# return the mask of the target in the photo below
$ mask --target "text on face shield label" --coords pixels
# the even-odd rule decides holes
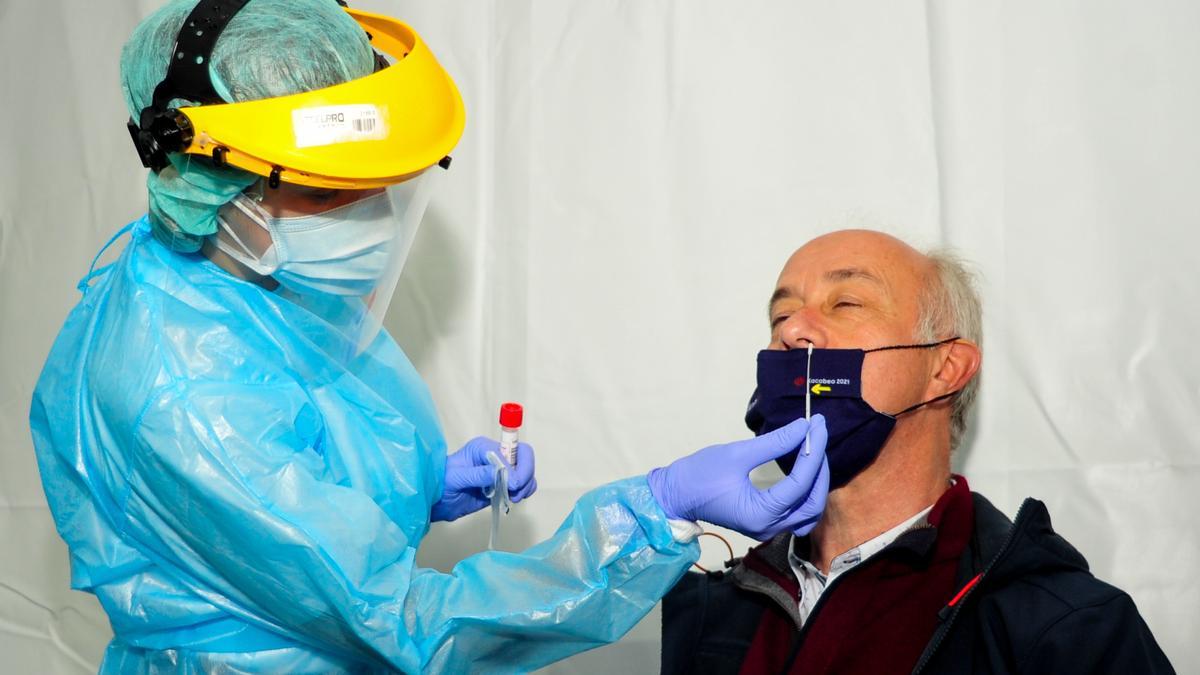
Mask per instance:
[[[295,143],[298,148],[323,146],[341,143],[384,139],[387,133],[380,107],[370,104],[354,104],[352,105],[328,106],[299,109],[292,111],[292,118]]]

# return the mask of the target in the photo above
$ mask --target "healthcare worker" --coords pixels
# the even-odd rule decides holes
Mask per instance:
[[[828,482],[823,421],[800,421],[757,439],[707,448],[645,476],[608,484],[583,496],[554,537],[521,554],[487,552],[464,559],[449,575],[414,566],[416,549],[432,521],[457,519],[482,507],[495,477],[486,457],[498,444],[481,438],[448,456],[429,390],[380,324],[429,195],[464,127],[463,105],[454,84],[416,33],[392,18],[351,10],[329,0],[173,0],[140,23],[122,54],[121,72],[134,143],[149,172],[149,214],[127,227],[130,237],[116,263],[91,271],[79,285],[84,294],[54,344],[34,394],[30,421],[47,498],[72,559],[72,586],[97,595],[115,632],[100,669],[107,673],[513,672],[529,670],[620,637],[666,592],[697,557],[698,519],[761,537],[811,528],[823,507]],[[776,485],[761,491],[749,483],[749,470],[799,447],[807,434],[810,454]],[[533,452],[522,444],[508,486],[513,502],[535,490]]]

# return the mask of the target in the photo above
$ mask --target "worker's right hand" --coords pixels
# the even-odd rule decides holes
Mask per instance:
[[[750,482],[749,474],[754,468],[801,448],[809,428],[808,422],[802,418],[774,431],[752,439],[708,447],[651,472],[648,479],[654,497],[670,518],[701,520],[734,530],[763,542],[786,530],[805,535],[815,526],[824,508],[829,487],[829,471],[825,456],[828,435],[823,415],[813,415],[811,423],[811,443],[807,457],[802,449],[798,454],[791,473],[769,488],[761,491]]]
[[[430,516],[431,522],[442,521],[452,521],[475,512],[489,505],[490,499],[484,492],[495,484],[495,468],[488,460],[489,452],[501,457],[499,442],[485,437],[478,437],[471,440],[459,450],[447,457],[443,494],[440,500],[433,505]],[[533,494],[537,488],[533,447],[520,442],[517,448],[517,466],[509,468],[508,481],[509,500],[515,504]]]

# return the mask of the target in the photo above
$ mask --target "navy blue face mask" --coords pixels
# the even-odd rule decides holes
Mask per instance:
[[[954,396],[957,391],[914,405],[892,415],[874,410],[862,397],[861,387],[863,362],[867,353],[887,350],[931,348],[954,341],[956,337],[928,344],[890,346],[870,350],[854,349],[813,349],[810,366],[808,349],[764,350],[758,353],[757,387],[751,399],[745,418],[746,425],[757,435],[768,433],[806,416],[806,393],[811,391],[811,413],[824,415],[829,436],[826,453],[830,471],[830,489],[841,487],[874,462],[895,426],[897,417],[929,404]],[[789,474],[796,457],[795,451],[777,460],[782,470]]]

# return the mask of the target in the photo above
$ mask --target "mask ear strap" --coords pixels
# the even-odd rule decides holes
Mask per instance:
[[[269,264],[264,264],[263,260],[254,255],[252,251],[240,238],[222,215],[218,214],[217,219],[220,228],[236,243],[236,247],[228,243],[216,232],[212,236],[217,248],[230,256],[256,273],[267,277],[275,271],[275,267]]]
[[[230,203],[247,217],[255,224],[267,233],[271,233],[270,222],[270,216],[257,201],[254,200],[242,193],[237,195]]]
[[[238,258],[243,262],[247,259],[253,259],[254,255],[250,248],[245,244],[228,223],[223,216],[218,215],[217,220],[219,225],[224,231],[237,245],[241,250],[241,255],[245,258]]]
[[[892,415],[892,417],[897,417],[916,410],[924,406],[932,404],[955,396],[961,392],[961,390],[957,390],[952,392],[936,397],[927,401],[921,402]]]
[[[953,342],[962,338],[955,336],[939,341],[930,343],[888,346],[865,350],[864,353],[895,350],[912,349],[932,348]]]
[[[929,344],[903,345],[885,347],[868,350],[863,350],[867,352],[893,350],[900,349],[931,348],[950,343],[960,339],[959,335]],[[892,415],[892,417],[898,417],[923,407],[955,396],[961,392],[961,390],[956,390],[951,392],[914,405]]]

